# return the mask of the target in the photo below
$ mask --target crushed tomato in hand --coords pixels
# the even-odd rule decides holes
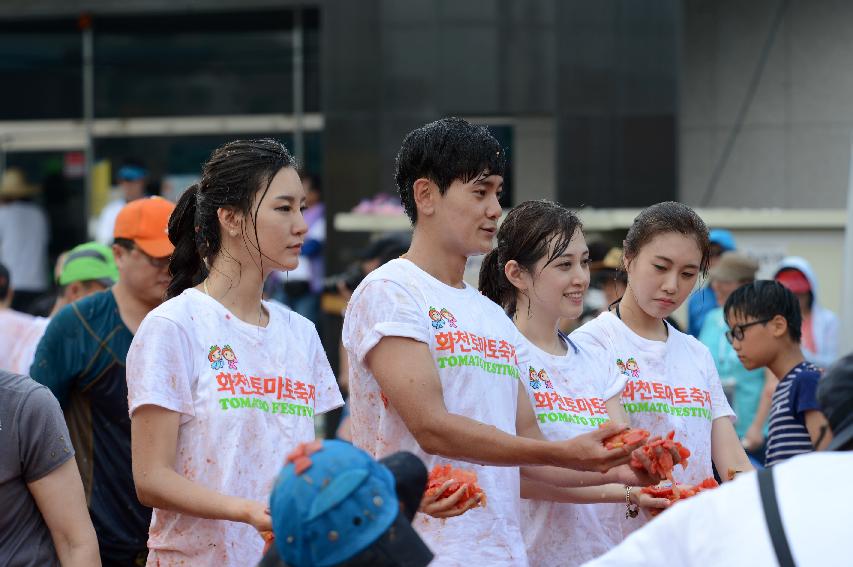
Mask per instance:
[[[486,496],[483,490],[478,486],[476,473],[472,471],[452,468],[448,463],[444,465],[436,465],[429,474],[426,494],[434,497],[441,488],[447,481],[452,479],[454,482],[438,496],[438,500],[450,497],[464,485],[465,491],[456,506],[457,510],[463,508],[468,500],[479,495],[480,497],[479,506],[486,507]]]

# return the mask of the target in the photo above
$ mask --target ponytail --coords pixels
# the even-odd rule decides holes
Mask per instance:
[[[197,286],[206,278],[220,251],[222,239],[218,212],[222,207],[241,212],[247,217],[257,215],[257,209],[252,213],[251,208],[254,197],[259,193],[258,208],[273,178],[281,169],[296,166],[295,160],[281,143],[271,139],[254,140],[236,140],[217,148],[203,167],[201,180],[187,189],[179,200],[170,218],[168,229],[169,238],[175,247],[169,266],[172,279],[167,290],[167,300],[180,295],[185,289]],[[257,243],[258,253],[264,258]]]
[[[199,192],[199,184],[193,184],[181,196],[169,220],[168,229],[169,238],[175,247],[169,263],[169,270],[172,278],[167,290],[167,300],[177,296],[186,289],[199,284],[204,278],[204,266],[197,241],[199,234],[197,228],[197,196]]]
[[[480,292],[486,297],[499,305],[510,315],[514,314],[516,306],[516,288],[509,282],[504,271],[505,263],[500,262],[500,246],[485,255],[480,270],[478,284]]]

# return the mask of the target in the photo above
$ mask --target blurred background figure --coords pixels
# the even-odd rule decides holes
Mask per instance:
[[[9,270],[4,265],[0,264],[0,344],[14,347],[20,337],[28,333],[30,328],[35,324],[38,318],[28,314],[17,311],[10,307],[14,296],[14,291],[11,286]],[[5,369],[8,363],[4,361],[0,363],[0,368]]]
[[[119,194],[117,198],[105,206],[98,221],[96,233],[96,240],[102,244],[109,245],[113,243],[113,234],[116,218],[123,207],[128,203],[146,195],[148,172],[142,162],[128,158],[119,169],[116,175],[116,180],[119,187]]]
[[[28,375],[34,358],[36,349],[52,317],[61,310],[64,306],[97,292],[106,290],[118,281],[118,272],[112,251],[109,247],[96,242],[82,244],[60,255],[61,268],[56,280],[59,285],[56,298],[49,317],[36,317],[26,330],[18,336],[13,344],[11,356],[0,363],[1,368],[17,373]]]
[[[408,234],[391,233],[380,237],[372,242],[360,252],[358,261],[352,264],[350,268],[343,273],[327,278],[325,285],[326,292],[337,294],[340,299],[335,306],[342,315],[346,308],[346,304],[356,288],[369,273],[388,262],[399,257],[408,250],[411,240]],[[348,386],[349,370],[347,356],[339,337],[338,342],[339,368],[338,373],[338,382],[346,401],[348,395]],[[339,440],[350,441],[352,436],[350,426],[349,406],[345,405],[342,411],[339,423],[335,429],[335,435]]]
[[[8,168],[3,173],[0,183],[0,260],[7,268],[11,275],[11,286],[15,291],[11,306],[15,310],[30,313],[32,303],[48,289],[48,269],[47,246],[49,235],[48,221],[44,212],[33,200],[39,193],[39,188],[28,183],[22,171],[16,168]]]
[[[746,370],[725,335],[729,329],[725,321],[722,307],[716,307],[706,314],[698,339],[709,349],[727,396],[737,416],[735,428],[739,438],[743,439],[755,418],[764,385],[764,369]],[[710,287],[718,305],[722,306],[735,289],[754,280],[759,267],[756,261],[741,253],[730,251],[722,254],[718,261],[709,273]],[[754,457],[759,464],[764,461],[757,446]],[[760,428],[765,429],[761,423]]]
[[[325,207],[322,198],[322,188],[320,179],[316,174],[302,173],[301,179],[306,198],[303,214],[308,228],[300,255],[299,264],[296,269],[286,272],[277,272],[268,277],[266,292],[268,296],[285,304],[298,313],[309,319],[319,328],[321,324],[320,305],[325,273],[324,250],[326,235]]]
[[[719,306],[710,285],[705,285],[691,295],[688,305],[688,333],[695,337],[699,336],[705,316],[712,310]],[[736,250],[735,240],[730,231],[722,229],[711,229],[709,236],[711,244],[710,263],[710,268],[714,268],[723,253]]]
[[[777,269],[774,278],[796,295],[800,303],[802,318],[802,335],[801,346],[806,359],[822,368],[826,368],[838,358],[839,320],[836,314],[822,307],[818,301],[818,282],[810,264],[802,257],[791,256],[782,260]]]
[[[627,274],[622,265],[622,260],[623,252],[621,248],[615,247],[609,249],[604,257],[601,261],[599,267],[595,270],[592,278],[597,288],[601,289],[604,295],[604,309],[620,299],[624,294],[627,287]]]

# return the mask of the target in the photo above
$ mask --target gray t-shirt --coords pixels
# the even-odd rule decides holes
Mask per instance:
[[[0,565],[14,567],[51,566],[59,564],[49,530],[26,484],[41,479],[74,456],[67,428],[60,406],[50,390],[27,377],[0,371]]]

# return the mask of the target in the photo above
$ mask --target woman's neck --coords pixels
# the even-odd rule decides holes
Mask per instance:
[[[565,355],[568,347],[558,334],[558,327],[559,317],[536,314],[533,310],[529,309],[527,301],[518,301],[513,319],[516,326],[525,338],[538,348],[550,354],[558,356]]]
[[[668,329],[662,319],[650,316],[639,306],[633,291],[629,283],[622,299],[618,304],[618,314],[620,318],[633,332],[642,337],[650,340],[667,341]]]
[[[456,255],[448,253],[435,244],[435,240],[421,234],[416,229],[410,248],[403,256],[407,259],[432,276],[447,285],[458,288],[464,288],[463,276],[467,259],[464,255]]]
[[[253,325],[266,326],[268,319],[268,315],[262,304],[264,276],[251,260],[239,262],[228,258],[228,256],[220,253],[214,262],[206,280],[196,288],[219,302],[238,318]]]

